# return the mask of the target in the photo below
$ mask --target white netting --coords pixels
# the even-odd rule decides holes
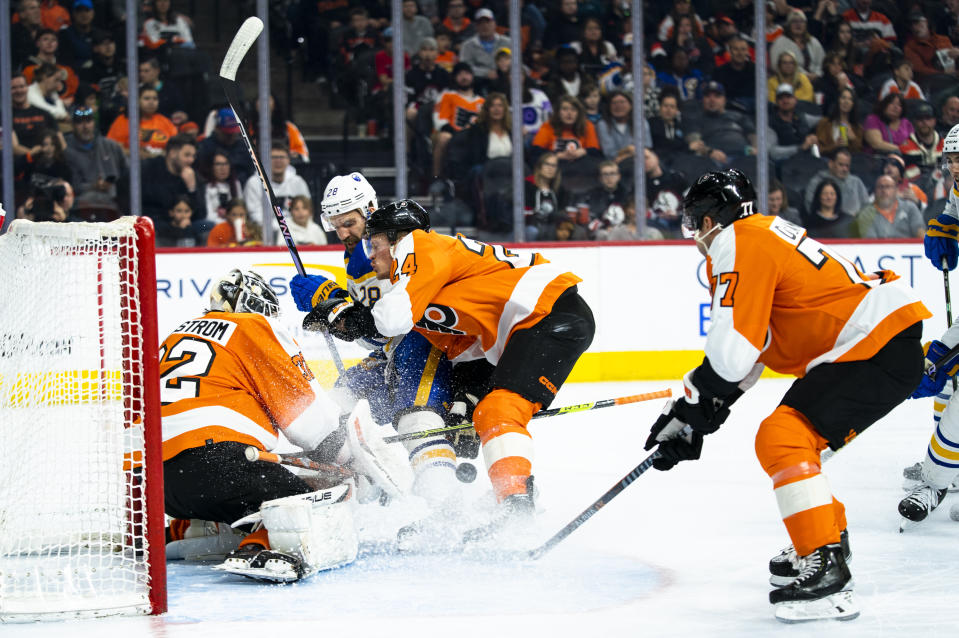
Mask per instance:
[[[145,538],[143,454],[144,450],[140,302],[136,284],[138,268],[134,217],[107,224],[68,224],[17,222],[0,239],[0,495],[0,620],[31,619],[37,615],[72,616],[149,612],[148,545]]]

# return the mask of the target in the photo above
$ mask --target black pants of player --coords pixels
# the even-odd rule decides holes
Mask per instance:
[[[573,286],[565,291],[555,302],[551,311],[532,327],[514,332],[508,341],[491,378],[493,388],[501,388],[515,392],[530,401],[540,403],[545,408],[551,404],[559,387],[565,382],[576,362],[589,346],[594,336],[595,324],[591,310]]]
[[[817,431],[829,442],[830,448],[837,450],[878,420],[907,398],[918,385],[924,371],[924,356],[921,343],[922,323],[918,322],[907,328],[894,337],[869,360],[823,364],[815,367],[804,377],[795,381],[783,397],[781,404],[794,408],[808,418]]]
[[[185,519],[194,518],[231,524],[235,521],[258,510],[263,501],[314,491],[303,480],[281,465],[262,461],[249,462],[243,453],[247,445],[235,442],[220,442],[185,450],[164,463],[165,510],[170,517]]]

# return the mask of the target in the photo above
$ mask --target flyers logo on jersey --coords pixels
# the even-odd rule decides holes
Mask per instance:
[[[426,330],[440,333],[458,335],[466,335],[464,331],[455,328],[459,321],[459,318],[455,310],[448,306],[436,304],[430,304],[426,309],[422,318],[415,324]]]
[[[291,362],[298,368],[299,368],[303,376],[307,381],[311,381],[314,379],[314,375],[308,365],[302,353],[299,353],[291,357]]]

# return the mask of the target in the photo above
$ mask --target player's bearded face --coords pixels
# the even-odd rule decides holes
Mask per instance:
[[[332,222],[334,226],[339,239],[347,251],[352,252],[361,240],[365,229],[365,220],[363,215],[357,211],[355,211],[332,218]]]

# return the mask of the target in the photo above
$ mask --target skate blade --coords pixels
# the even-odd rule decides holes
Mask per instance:
[[[903,533],[916,527],[922,522],[920,521],[913,521],[909,519],[902,517],[900,522],[899,529],[899,533]]]
[[[921,480],[914,480],[906,478],[902,484],[903,491],[908,492],[921,484]],[[959,492],[959,479],[949,485],[947,488],[947,493],[954,493]]]
[[[277,583],[287,583],[294,582],[301,579],[293,570],[280,572],[262,568],[231,566],[225,564],[221,564],[211,567],[215,570],[238,575],[254,580],[262,582]]]
[[[792,624],[820,620],[833,620],[846,621],[856,619],[860,614],[860,609],[853,599],[851,590],[845,590],[817,600],[810,601],[778,603],[775,607],[775,617],[780,621],[787,624]]]
[[[781,576],[774,575],[770,575],[769,580],[769,584],[777,588],[781,588],[787,586],[795,581],[795,577]]]

